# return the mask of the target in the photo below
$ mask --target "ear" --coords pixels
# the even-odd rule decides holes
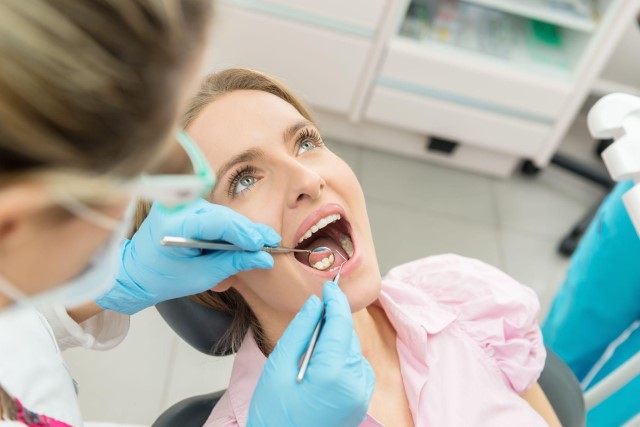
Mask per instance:
[[[0,245],[11,236],[35,214],[42,212],[44,209],[53,205],[53,201],[51,196],[43,184],[27,183],[15,183],[0,187]]]
[[[235,277],[233,276],[224,280],[219,283],[214,287],[210,290],[213,292],[224,292],[231,288],[233,285],[235,281]]]

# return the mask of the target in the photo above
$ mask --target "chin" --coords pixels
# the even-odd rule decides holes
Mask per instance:
[[[351,275],[341,278],[340,283],[340,287],[347,297],[351,308],[352,314],[364,309],[377,300],[381,291],[381,280],[379,271],[375,263],[368,263],[365,261]]]

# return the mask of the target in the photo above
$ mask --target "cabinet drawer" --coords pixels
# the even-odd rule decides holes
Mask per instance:
[[[387,53],[382,66],[379,83],[409,91],[422,91],[430,96],[521,118],[549,123],[559,116],[571,92],[571,81],[565,76],[551,76],[519,69],[517,65],[485,57],[479,54],[447,46],[434,42],[417,42],[399,37],[389,44]]]
[[[332,141],[339,141],[408,157],[415,160],[420,159],[433,163],[503,178],[511,175],[521,161],[521,157],[511,154],[499,152],[468,144],[463,140],[453,153],[445,154],[427,150],[425,146],[425,135],[371,122],[353,122],[342,116],[324,112],[318,112],[317,116],[324,138],[332,150]]]
[[[520,157],[533,157],[538,153],[551,129],[549,126],[510,117],[418,95],[378,86],[373,89],[372,97],[366,111],[365,116],[370,121],[386,124],[424,134],[460,141],[492,150],[516,155]]]
[[[220,5],[217,13],[211,49],[207,56],[206,65],[207,73],[231,67],[246,67],[260,70],[276,77],[288,85],[306,101],[315,106],[337,112],[347,113],[365,65],[372,42],[360,37],[333,32],[240,8],[227,5]]]

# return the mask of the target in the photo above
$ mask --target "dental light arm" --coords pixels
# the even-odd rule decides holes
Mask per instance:
[[[591,109],[588,116],[588,126],[593,137],[599,139],[611,139],[615,141],[601,155],[610,174],[615,181],[626,180],[633,180],[635,185],[622,196],[623,201],[636,230],[640,236],[640,97],[623,94],[610,94],[600,99]],[[584,397],[587,409],[591,409],[621,388],[640,373],[640,353],[637,353],[586,392]]]
[[[636,185],[623,196],[623,201],[636,230],[640,235],[640,97],[623,94],[610,94],[600,99],[591,109],[588,116],[588,126],[593,137],[599,139],[613,139],[614,143],[603,152],[602,156],[609,173],[615,181],[628,180],[633,180]]]

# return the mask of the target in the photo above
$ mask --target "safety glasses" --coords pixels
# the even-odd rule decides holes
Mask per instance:
[[[208,194],[213,190],[215,183],[215,176],[212,170],[200,149],[184,130],[180,130],[177,135],[178,141],[187,154],[193,166],[194,175],[144,175],[140,177],[138,182],[134,183],[135,195],[143,199],[154,201],[161,204],[165,209],[178,210],[193,201]]]
[[[213,191],[216,179],[212,170],[200,149],[184,130],[179,130],[177,136],[177,140],[186,153],[191,162],[194,174],[148,175],[143,175],[131,181],[118,185],[117,193],[131,197],[135,200],[148,200],[159,204],[165,209],[171,211],[177,211],[199,198],[205,197]],[[71,192],[53,188],[52,192],[57,202],[75,215],[106,229],[117,229],[122,221],[111,217],[89,206],[86,201]],[[135,207],[135,202],[130,204]]]

